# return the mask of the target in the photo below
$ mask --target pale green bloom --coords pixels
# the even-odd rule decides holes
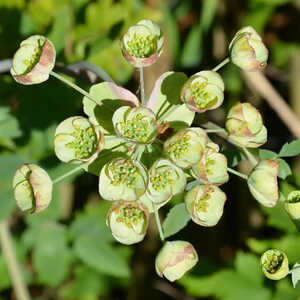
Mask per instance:
[[[232,62],[244,70],[253,70],[260,69],[264,68],[267,64],[268,56],[268,50],[263,43],[261,37],[257,33],[251,26],[247,26],[238,31],[231,42],[229,46],[230,55]]]
[[[150,65],[154,63],[162,53],[163,45],[163,35],[161,30],[158,25],[150,20],[141,20],[135,25],[130,27],[121,38],[121,46],[122,52],[126,60],[131,63],[135,67],[145,67]]]
[[[149,182],[146,194],[153,203],[158,204],[165,203],[169,200],[175,195],[181,193],[184,189],[186,185],[186,176],[182,169],[181,169],[175,165],[170,161],[166,159],[158,159],[149,170]]]
[[[251,193],[254,198],[263,205],[266,206],[271,207],[275,206],[279,198],[278,191],[278,187],[277,178],[279,170],[280,163],[273,159],[265,160],[259,162],[256,166],[251,172],[248,178],[248,186]]]
[[[219,147],[216,143],[209,142],[206,147],[205,152],[199,162],[192,166],[192,171],[191,173],[194,178],[198,179],[200,183],[207,184],[221,185],[228,181],[229,177],[227,170],[227,159],[225,155],[218,153]]]
[[[194,222],[200,225],[209,227],[216,225],[222,216],[223,212],[224,205],[226,200],[226,195],[221,189],[216,186],[212,185],[196,185],[186,194],[185,198],[185,202],[186,208],[191,217]]]
[[[147,208],[143,204],[136,202],[131,202],[121,201],[112,205],[108,213],[107,218],[107,225],[110,227],[112,234],[116,240],[123,244],[130,245],[142,241],[147,231],[149,214]]]
[[[47,208],[52,198],[52,181],[51,179],[45,170],[38,166],[33,164],[23,164],[16,172],[14,176],[13,181],[14,196],[17,204],[20,209],[25,212],[36,213],[41,211]]]
[[[72,117],[67,119],[60,123],[56,129],[54,141],[54,148],[56,156],[62,161],[68,163],[88,163],[92,161],[96,158],[98,154],[103,148],[104,140],[104,136],[100,131],[99,127],[93,125],[89,120],[85,118],[80,116]]]
[[[148,144],[152,143],[158,134],[156,118],[154,114],[150,109],[143,107],[135,107],[123,106],[118,109],[114,113],[112,121],[117,135],[129,141],[139,144]]]
[[[229,138],[236,144],[241,146],[250,147],[259,147],[264,144],[267,140],[267,130],[263,123],[262,117],[257,109],[249,103],[238,103],[232,107],[228,113],[226,120],[226,129],[229,135]]]
[[[202,158],[208,139],[206,132],[200,128],[189,128],[187,129],[181,130],[175,134],[164,143],[164,152],[172,162],[181,168],[189,168],[196,163]]]
[[[135,201],[145,193],[147,185],[148,179],[147,173],[145,168],[140,162],[125,158],[117,158],[104,165],[100,173],[99,182],[99,192],[102,197],[107,200],[114,201],[124,200],[127,201]]]
[[[161,277],[165,277],[167,279],[172,282],[181,278],[185,273],[191,269],[197,264],[198,260],[198,256],[196,251],[193,246],[189,242],[183,241],[167,241],[164,245],[158,254],[155,261],[155,266],[157,274]]]
[[[264,275],[268,278],[274,280],[279,280],[287,276],[289,272],[288,259],[285,253],[279,250],[275,249],[271,249],[267,251],[262,254],[261,259],[261,265]]]
[[[296,190],[298,191],[294,191],[290,192],[284,204],[286,210],[293,219],[299,219],[300,217],[300,190]]]
[[[181,96],[181,100],[186,103],[190,110],[195,111],[200,113],[205,111],[214,109],[222,105],[224,98],[224,83],[221,77],[217,72],[211,71],[202,71],[193,75],[184,85],[182,89]]]
[[[56,54],[55,49],[53,45],[48,39],[43,36],[38,35],[34,35],[24,40],[20,45],[20,47],[14,55],[12,63],[12,67],[10,71],[14,79],[19,83],[27,85],[40,83],[46,81],[49,77],[49,72],[54,68]]]

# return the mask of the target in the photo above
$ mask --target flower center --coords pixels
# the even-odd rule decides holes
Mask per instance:
[[[182,138],[178,140],[173,143],[168,147],[167,152],[172,153],[176,159],[182,158],[181,157],[182,155],[188,152],[190,144],[190,142],[189,142],[191,138],[190,135],[187,134],[182,137]]]
[[[134,166],[131,162],[127,161],[128,162],[122,162],[122,164],[113,164],[109,165],[109,171],[111,171],[112,175],[112,184],[115,185],[120,185],[124,184],[129,188],[134,188],[134,186],[137,180],[137,176],[139,175],[138,170],[138,168]]]
[[[206,164],[205,166],[207,175],[213,175],[213,170],[211,169],[216,163],[217,162],[213,159],[207,159]]]
[[[155,173],[155,174],[151,176],[150,177],[150,181],[153,187],[156,191],[160,191],[163,190],[169,185],[174,183],[174,180],[170,178],[172,173],[171,172],[170,170],[161,170],[156,172]]]
[[[157,47],[156,37],[151,35],[143,36],[138,35],[135,33],[131,40],[127,43],[127,50],[131,56],[139,58],[146,58],[151,56],[156,51]]]
[[[131,228],[133,226],[131,225],[136,225],[141,221],[145,221],[145,216],[144,212],[133,204],[130,204],[123,207],[122,206],[118,212],[118,215],[117,222],[121,222],[124,223],[127,227]]]
[[[195,204],[196,210],[198,212],[207,212],[208,206],[209,208],[209,199],[212,197],[208,194],[206,194],[198,200]]]
[[[97,137],[95,132],[93,128],[89,127],[85,129],[79,128],[81,127],[77,125],[73,125],[75,130],[72,135],[75,139],[75,140],[67,144],[66,146],[75,150],[75,158],[80,159],[84,159],[88,158],[95,152],[97,145]]]
[[[207,82],[202,82],[196,81],[198,82],[193,83],[190,87],[193,98],[196,105],[198,109],[204,109],[211,106],[212,105],[217,101],[217,97],[206,91]]]
[[[265,259],[263,263],[263,267],[271,274],[274,274],[280,267],[283,261],[283,255],[278,251],[270,251],[265,254]]]

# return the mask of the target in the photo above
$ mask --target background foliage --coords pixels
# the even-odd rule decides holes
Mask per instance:
[[[69,178],[55,188],[52,203],[46,211],[34,216],[23,216],[15,208],[11,186],[11,178],[19,164],[26,161],[36,163],[47,169],[53,178],[69,170],[70,166],[60,164],[53,154],[53,136],[56,125],[69,116],[82,114],[81,96],[53,79],[37,86],[27,87],[17,85],[9,75],[2,74],[0,81],[0,220],[10,216],[15,246],[33,297],[37,299],[68,299],[72,300],[117,299],[162,299],[295,300],[300,298],[300,291],[292,288],[290,281],[286,279],[277,283],[265,280],[259,268],[259,255],[272,246],[286,252],[292,264],[299,258],[300,237],[291,221],[279,206],[271,209],[260,207],[248,192],[245,183],[234,177],[224,186],[228,199],[222,221],[214,228],[202,228],[190,222],[185,229],[171,238],[185,238],[194,244],[201,261],[194,270],[177,283],[172,285],[156,277],[154,269],[154,257],[161,245],[156,236],[155,224],[151,224],[146,240],[134,247],[121,246],[114,241],[104,222],[109,203],[99,199],[97,192],[97,177],[90,174]],[[167,37],[167,46],[165,52],[156,65],[146,70],[146,89],[150,91],[154,81],[163,71],[172,70],[183,71],[188,75],[214,66],[227,55],[227,46],[234,33],[243,25],[252,25],[263,35],[265,43],[270,50],[270,59],[266,73],[274,85],[289,102],[295,112],[300,116],[300,95],[294,92],[300,84],[298,75],[300,71],[299,29],[300,1],[282,0],[201,0],[142,1],[138,0],[34,0],[0,0],[0,59],[11,58],[21,41],[29,35],[37,33],[45,35],[55,44],[58,56],[57,61],[68,64],[86,60],[106,70],[114,80],[135,92],[138,86],[133,68],[123,59],[119,47],[119,38],[125,28],[144,18],[149,18],[161,24]],[[208,115],[213,120],[222,125],[227,110],[236,101],[245,99],[259,107],[265,119],[265,124],[269,132],[269,139],[264,148],[279,153],[282,145],[294,139],[274,113],[253,91],[246,88],[239,71],[234,65],[228,65],[221,72],[226,84],[225,106]],[[281,191],[285,194],[292,190],[300,187],[300,177],[299,158],[287,158],[295,173],[292,177],[288,168],[282,170]],[[0,294],[3,300],[12,297],[11,284],[3,258],[0,254]],[[173,235],[174,226],[170,226],[180,208],[180,204],[172,209],[164,225],[167,235]],[[237,156],[227,144],[225,153],[233,155],[232,166],[237,164]],[[250,167],[242,161],[238,167],[245,171]],[[181,200],[175,197],[167,208],[174,206]],[[269,152],[260,151],[260,156],[273,155]],[[182,216],[182,223],[189,222],[188,216]],[[79,85],[88,88],[87,83],[80,80]]]

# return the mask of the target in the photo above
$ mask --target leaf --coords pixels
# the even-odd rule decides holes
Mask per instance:
[[[277,153],[274,152],[269,150],[263,149],[259,149],[259,157],[263,160],[272,159],[270,158],[275,158],[277,157]]]
[[[300,279],[300,264],[298,263],[296,263],[293,267],[291,271],[292,282],[295,289],[297,284]]]
[[[290,175],[292,175],[292,172],[290,167],[286,161],[282,159],[277,159],[277,160],[280,164],[280,166],[278,176],[279,178],[284,179]]]
[[[245,159],[244,153],[238,150],[225,150],[221,153],[225,155],[227,159],[227,163],[229,167],[233,167],[237,166],[240,161],[244,159]]]
[[[166,238],[171,236],[175,234],[185,227],[191,218],[189,214],[187,212],[184,203],[180,203],[172,208],[169,212],[163,224],[163,229],[164,235]]]
[[[102,273],[113,276],[119,277],[126,278],[130,276],[130,270],[128,265],[125,259],[118,253],[114,247],[106,242],[102,241],[100,237],[96,238],[93,236],[84,235],[86,236],[81,236],[75,241],[74,250],[77,256],[86,264],[92,268]]]
[[[204,32],[207,32],[212,23],[213,20],[216,13],[217,8],[219,0],[204,0],[203,3],[200,19],[200,23],[202,28]]]
[[[295,156],[300,154],[300,139],[296,139],[298,140],[295,140],[290,143],[288,143],[284,144],[281,150],[278,155],[280,157],[290,157]]]

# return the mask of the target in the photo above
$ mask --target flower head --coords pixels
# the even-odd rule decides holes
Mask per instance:
[[[13,181],[14,196],[17,204],[20,209],[25,212],[36,213],[41,211],[47,208],[52,198],[52,181],[51,179],[45,170],[38,166],[33,164],[23,164],[16,172],[14,176]]]
[[[242,69],[245,70],[253,70],[260,69],[264,68],[267,64],[268,54],[268,50],[263,43],[261,38],[255,30],[251,26],[247,26],[238,31],[229,45],[229,49],[232,62]]]
[[[124,200],[127,201],[135,201],[145,193],[147,185],[148,179],[147,173],[145,168],[142,164],[137,161],[125,158],[117,158],[104,165],[100,173],[99,182],[99,192],[102,197],[107,200],[114,201]]]
[[[75,163],[90,162],[95,159],[98,153],[103,149],[104,141],[104,136],[101,132],[99,128],[93,125],[89,120],[85,118],[80,116],[72,117],[67,119],[60,123],[56,129],[54,141],[54,148],[56,155],[61,161],[69,163]]]
[[[193,246],[189,242],[183,241],[172,241],[170,242],[166,242],[163,247],[158,254],[155,261],[155,266],[157,274],[161,277],[165,277],[167,279],[172,282],[181,278],[185,273],[191,269],[197,264],[198,260],[198,256],[196,251]]]
[[[201,71],[192,76],[184,85],[182,89],[181,96],[182,101],[187,104],[190,110],[195,111],[200,113],[205,111],[214,109],[218,107],[223,103],[224,97],[224,83],[221,77],[217,72],[211,71]]]
[[[163,45],[163,35],[161,30],[158,25],[150,20],[141,20],[135,25],[130,27],[121,38],[121,46],[122,52],[126,60],[131,63],[135,67],[144,67],[149,66],[155,62],[162,53]]]
[[[48,39],[43,36],[38,35],[34,35],[24,40],[20,45],[20,47],[15,54],[13,58],[12,65],[10,72],[14,79],[18,82],[25,85],[36,84],[46,81],[49,77],[49,72],[54,68],[56,54],[55,49],[52,43]]]
[[[231,140],[238,145],[248,147],[259,147],[265,143],[267,139],[267,130],[263,124],[262,118],[258,110],[249,103],[236,103],[230,110],[227,116],[226,125],[226,129],[228,133]]]
[[[123,244],[130,245],[139,242],[143,240],[147,230],[149,214],[147,208],[143,204],[136,202],[131,202],[121,201],[113,204],[108,213],[107,218],[107,225],[110,227],[112,234],[116,240]]]
[[[221,189],[216,186],[212,185],[197,185],[192,188],[185,196],[185,202],[186,208],[188,212],[191,216],[193,221],[198,224],[204,226],[210,227],[211,226],[215,226],[218,222],[223,214],[223,210],[226,199],[226,195]]]
[[[254,198],[263,205],[266,206],[271,207],[275,206],[279,198],[278,191],[278,187],[277,178],[279,170],[280,163],[273,159],[265,160],[259,162],[256,166],[251,172],[248,177],[248,186],[251,193]]]
[[[263,272],[267,278],[274,280],[279,280],[287,276],[288,272],[289,272],[288,259],[285,253],[279,250],[275,249],[271,249],[263,253],[261,257],[261,265]]]
[[[200,128],[190,128],[181,130],[174,135],[170,138],[164,143],[164,152],[174,164],[181,168],[188,168],[197,163],[201,159],[205,149],[208,139],[206,132]]]
[[[284,206],[286,210],[292,218],[293,219],[299,219],[300,217],[300,190],[296,190],[291,192],[290,192],[285,202],[284,201]]]

